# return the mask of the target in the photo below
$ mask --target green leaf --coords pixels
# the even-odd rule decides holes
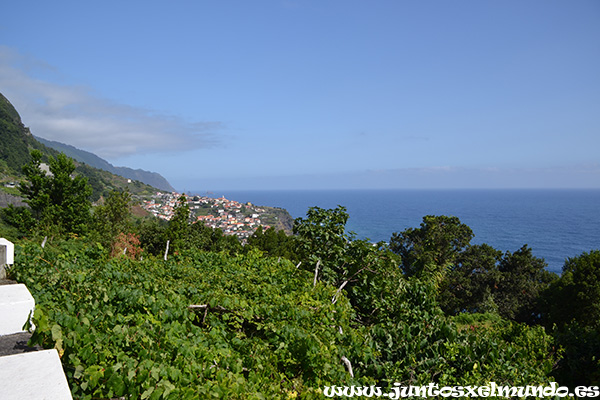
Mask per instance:
[[[142,393],[141,398],[142,400],[145,399],[149,398],[154,391],[154,386],[147,389],[147,390]]]
[[[54,324],[51,329],[52,339],[55,341],[62,339],[62,329],[60,325],[56,324]]]
[[[83,376],[84,368],[82,365],[78,365],[75,369],[75,371],[73,375],[74,379],[79,379]]]

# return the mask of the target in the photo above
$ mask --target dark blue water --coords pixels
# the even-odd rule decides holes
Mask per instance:
[[[450,215],[458,217],[473,230],[475,236],[472,243],[487,243],[499,250],[513,252],[526,243],[533,249],[533,254],[546,260],[549,271],[560,272],[566,258],[579,256],[582,252],[600,248],[600,190],[341,190],[321,191],[230,191],[215,193],[218,197],[223,195],[229,199],[261,205],[285,208],[294,218],[305,217],[309,207],[334,208],[338,205],[346,206],[350,217],[346,228],[356,233],[358,238],[367,238],[373,241],[388,241],[393,232],[398,232],[410,227],[419,227],[424,215]]]

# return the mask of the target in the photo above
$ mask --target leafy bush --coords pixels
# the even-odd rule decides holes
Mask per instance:
[[[58,348],[75,398],[86,399],[130,395],[134,398],[256,398],[293,397],[296,392],[308,398],[317,395],[324,384],[369,383],[368,378],[352,379],[340,361],[342,356],[354,360],[369,358],[370,350],[363,347],[364,329],[351,327],[353,311],[343,295],[332,305],[335,288],[320,284],[313,288],[312,277],[289,262],[263,258],[258,252],[238,257],[229,257],[223,254],[201,253],[183,255],[166,262],[152,260],[136,261],[120,258],[104,261],[93,248],[79,248],[71,241],[60,248],[49,246],[44,250],[32,244],[19,249],[13,276],[28,286],[36,300],[34,341],[44,346]],[[191,311],[188,305],[205,306]]]

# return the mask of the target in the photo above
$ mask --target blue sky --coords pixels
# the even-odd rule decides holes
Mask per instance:
[[[600,189],[600,2],[552,0],[458,1],[341,0],[219,1],[90,1],[14,2],[4,5],[0,28],[0,91],[15,105],[34,134],[94,152],[114,164],[157,171],[167,178],[178,190],[195,191],[227,189],[591,187]]]

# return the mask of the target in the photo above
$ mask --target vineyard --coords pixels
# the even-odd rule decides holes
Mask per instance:
[[[98,249],[77,250],[53,249],[42,250],[39,246],[27,246],[20,251],[12,276],[27,284],[37,303],[34,321],[37,327],[33,338],[45,347],[58,349],[75,398],[108,398],[129,395],[133,398],[260,398],[293,398],[299,391],[306,395],[320,393],[318,387],[327,382],[346,382],[348,374],[339,362],[341,356],[356,356],[350,353],[361,340],[350,326],[351,308],[342,298],[332,305],[333,288],[322,285],[312,288],[311,277],[288,262],[265,259],[256,254],[235,258],[212,253],[197,254],[195,259],[164,262],[117,259],[106,261],[97,260]],[[205,305],[198,310],[190,309],[189,305]]]
[[[42,248],[38,244],[28,243],[19,246],[11,277],[27,285],[36,300],[34,343],[58,350],[75,399],[131,398],[136,399],[195,399],[202,398],[257,399],[323,398],[322,390],[325,385],[380,385],[385,387],[391,382],[416,383],[475,384],[492,380],[514,384],[544,382],[553,362],[550,352],[550,339],[541,328],[533,328],[496,318],[454,320],[444,316],[431,300],[427,287],[408,280],[397,280],[389,302],[379,303],[387,310],[368,324],[358,322],[355,309],[345,295],[334,286],[313,280],[313,274],[284,259],[265,257],[258,249],[238,256],[207,252],[190,252],[170,257],[167,262],[152,257],[136,262],[124,257],[110,259],[100,246],[73,239]],[[377,278],[365,283],[376,291]]]

